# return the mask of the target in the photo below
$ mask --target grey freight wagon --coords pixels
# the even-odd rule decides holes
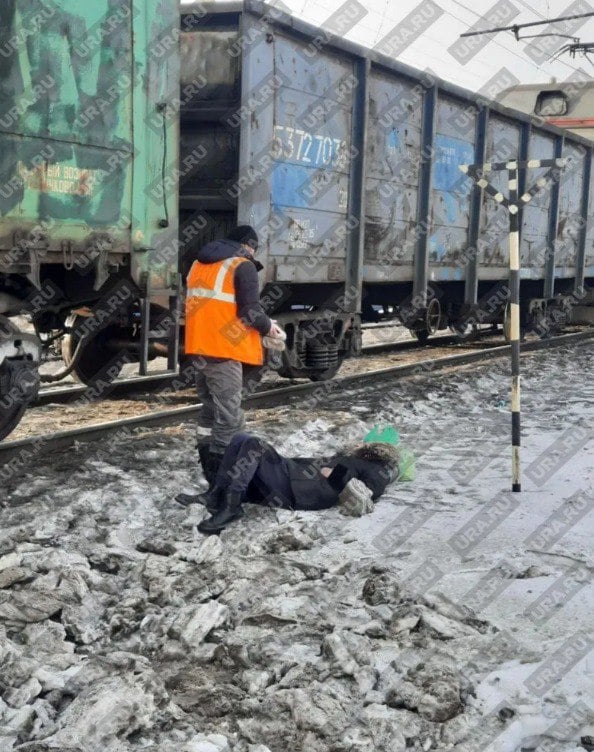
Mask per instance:
[[[521,245],[523,324],[539,326],[555,307],[562,307],[594,272],[594,228],[585,221],[591,210],[590,186],[592,143],[509,109],[306,24],[274,8],[249,0],[205,13],[204,6],[188,6],[182,13],[181,160],[196,162],[179,186],[183,252],[190,256],[193,248],[210,237],[220,235],[237,220],[254,224],[263,238],[260,256],[266,270],[265,298],[289,332],[289,347],[283,373],[327,378],[344,358],[360,347],[360,322],[378,306],[394,309],[404,324],[421,339],[448,325],[462,331],[472,322],[502,322],[506,314],[508,272],[508,211],[484,197],[458,169],[458,164],[564,157],[569,161],[563,174],[521,211]],[[520,191],[546,171],[532,168],[520,174]]]

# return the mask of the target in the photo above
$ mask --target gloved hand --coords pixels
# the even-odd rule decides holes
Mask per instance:
[[[265,348],[274,350],[283,351],[285,348],[286,334],[282,328],[278,325],[276,321],[272,320],[271,326],[268,334],[263,337],[262,343]]]
[[[266,336],[277,338],[286,339],[286,335],[283,329],[279,326],[275,320],[272,320],[270,329]]]

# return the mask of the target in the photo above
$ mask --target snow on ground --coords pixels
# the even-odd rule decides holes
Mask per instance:
[[[194,528],[204,509],[182,510],[171,497],[200,481],[190,427],[126,435],[41,460],[18,477],[2,475],[7,490],[0,535],[0,750],[74,752],[225,752],[389,752],[454,749],[463,752],[573,752],[594,748],[594,688],[592,548],[594,386],[590,377],[593,345],[535,354],[523,361],[523,493],[510,494],[508,364],[498,361],[477,369],[400,382],[392,388],[338,392],[321,384],[315,401],[248,413],[248,426],[288,453],[322,456],[360,439],[373,424],[395,424],[418,458],[415,482],[393,484],[371,514],[352,519],[335,511],[294,513],[249,506],[247,516],[216,538],[202,538]]]

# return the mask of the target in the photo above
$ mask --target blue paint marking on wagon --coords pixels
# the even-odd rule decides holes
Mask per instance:
[[[431,280],[436,282],[455,281],[460,281],[464,279],[464,269],[460,267],[443,266],[445,267],[434,267],[431,271]]]
[[[458,203],[454,195],[450,193],[444,193],[444,200],[447,220],[453,224],[457,218],[458,214]]]
[[[470,193],[470,184],[459,170],[459,165],[472,163],[474,156],[474,146],[466,141],[438,134],[435,138],[433,189],[444,191],[454,191],[459,194],[464,195]]]
[[[444,243],[439,241],[437,235],[432,235],[429,239],[429,249],[431,256],[437,258],[438,261],[442,260],[447,253],[447,248]]]
[[[273,165],[271,187],[271,202],[273,207],[286,206],[301,208],[309,208],[303,188],[311,178],[314,170],[305,167],[279,162]]]
[[[397,150],[400,146],[400,138],[398,132],[394,129],[389,132],[387,139],[387,147],[390,149]]]

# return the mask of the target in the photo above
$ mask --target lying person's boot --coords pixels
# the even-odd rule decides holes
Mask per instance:
[[[209,485],[208,491],[197,494],[190,494],[180,493],[174,499],[181,505],[186,507],[194,503],[205,505],[210,513],[213,514],[217,511],[221,498],[222,489],[216,489],[216,476],[222,460],[223,454],[216,452],[212,452],[210,446],[210,442],[200,442],[198,445],[198,451],[202,467],[203,473]]]
[[[198,503],[203,504],[211,514],[215,514],[222,504],[224,497],[224,489],[216,484],[200,495],[199,496]]]
[[[202,521],[198,526],[199,531],[206,534],[216,534],[220,532],[231,522],[244,514],[242,506],[243,494],[235,492],[227,492],[216,513],[212,516]]]
[[[200,501],[202,494],[192,494],[180,493],[175,497],[175,501],[181,505],[185,507],[191,504],[196,503],[201,503]]]
[[[218,510],[219,504],[222,499],[222,489],[215,487],[213,487],[202,493],[196,494],[190,494],[180,493],[175,497],[175,501],[185,507],[195,503],[204,505],[211,514],[214,514]]]

